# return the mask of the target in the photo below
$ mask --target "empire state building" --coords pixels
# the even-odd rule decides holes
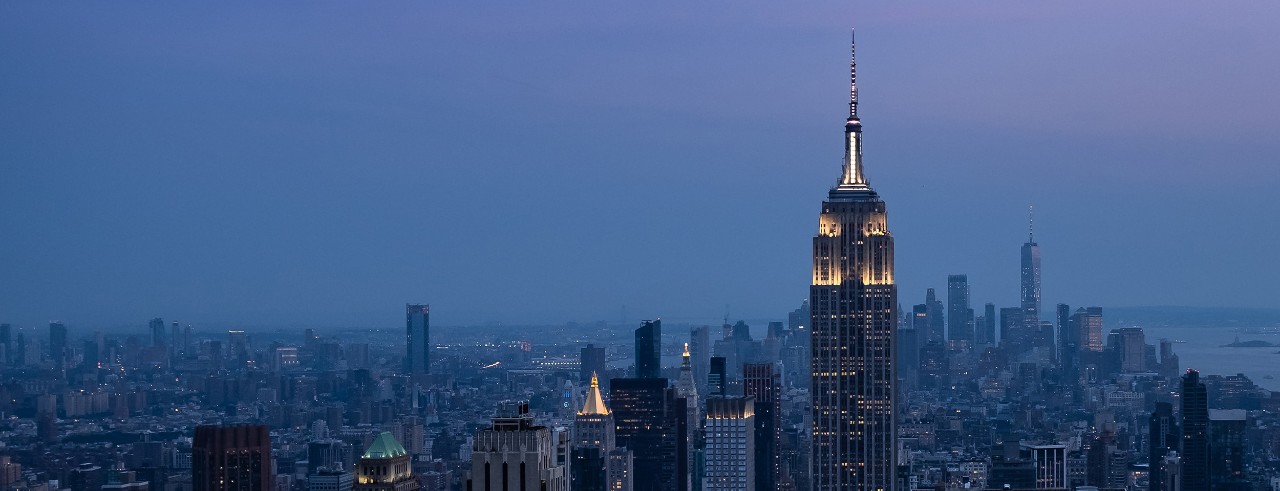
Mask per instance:
[[[844,127],[845,147],[842,176],[822,205],[818,231],[813,240],[813,271],[811,288],[812,450],[812,479],[814,490],[894,491],[896,473],[895,370],[893,364],[896,349],[894,340],[896,297],[892,236],[887,228],[885,203],[870,186],[864,174],[862,155],[862,127],[858,114],[857,72],[851,56],[851,88],[848,118]]]

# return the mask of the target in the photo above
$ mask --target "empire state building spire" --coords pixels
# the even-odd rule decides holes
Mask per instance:
[[[856,41],[851,33],[850,88],[849,114],[845,127],[845,148],[842,177],[838,185],[833,191],[833,198],[835,193],[864,192],[871,189],[864,175],[862,159],[861,123],[858,114],[858,91],[856,83]]]
[[[850,74],[851,87],[849,109],[849,120],[858,120],[857,106],[858,108],[858,93],[856,83],[856,31],[851,31],[851,51]]]

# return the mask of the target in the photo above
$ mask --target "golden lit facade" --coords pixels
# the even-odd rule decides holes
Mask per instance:
[[[845,152],[842,178],[822,206],[818,232],[813,239],[813,271],[811,288],[812,450],[812,481],[814,490],[894,491],[896,471],[896,376],[893,364],[895,358],[896,288],[894,281],[893,239],[888,229],[885,204],[864,177],[862,162],[862,126],[857,114],[857,83],[851,83],[850,114],[845,126]],[[851,82],[857,79],[851,62]]]

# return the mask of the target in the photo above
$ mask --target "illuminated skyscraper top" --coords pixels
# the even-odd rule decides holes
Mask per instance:
[[[845,149],[842,176],[822,205],[817,234],[813,238],[813,273],[810,294],[812,429],[812,488],[816,491],[894,491],[896,475],[896,447],[894,345],[896,290],[894,282],[893,239],[887,228],[886,206],[866,180],[862,163],[861,124],[857,111],[856,63],[851,58],[849,115],[845,125]]]
[[[851,36],[850,89],[849,114],[845,127],[845,147],[842,177],[837,186],[831,192],[831,199],[837,199],[838,193],[842,199],[850,199],[857,195],[864,195],[872,191],[865,177],[862,161],[862,141],[861,136],[862,130],[858,112],[858,91],[856,83],[856,63],[855,58],[856,50]]]

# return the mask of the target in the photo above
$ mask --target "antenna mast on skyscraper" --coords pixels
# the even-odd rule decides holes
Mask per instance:
[[[1034,209],[1033,205],[1029,205],[1029,238],[1028,242],[1034,242]]]
[[[849,109],[849,119],[858,119],[858,92],[856,84],[856,64],[855,60],[856,50],[856,29],[851,29],[851,50],[850,77],[851,87]]]

